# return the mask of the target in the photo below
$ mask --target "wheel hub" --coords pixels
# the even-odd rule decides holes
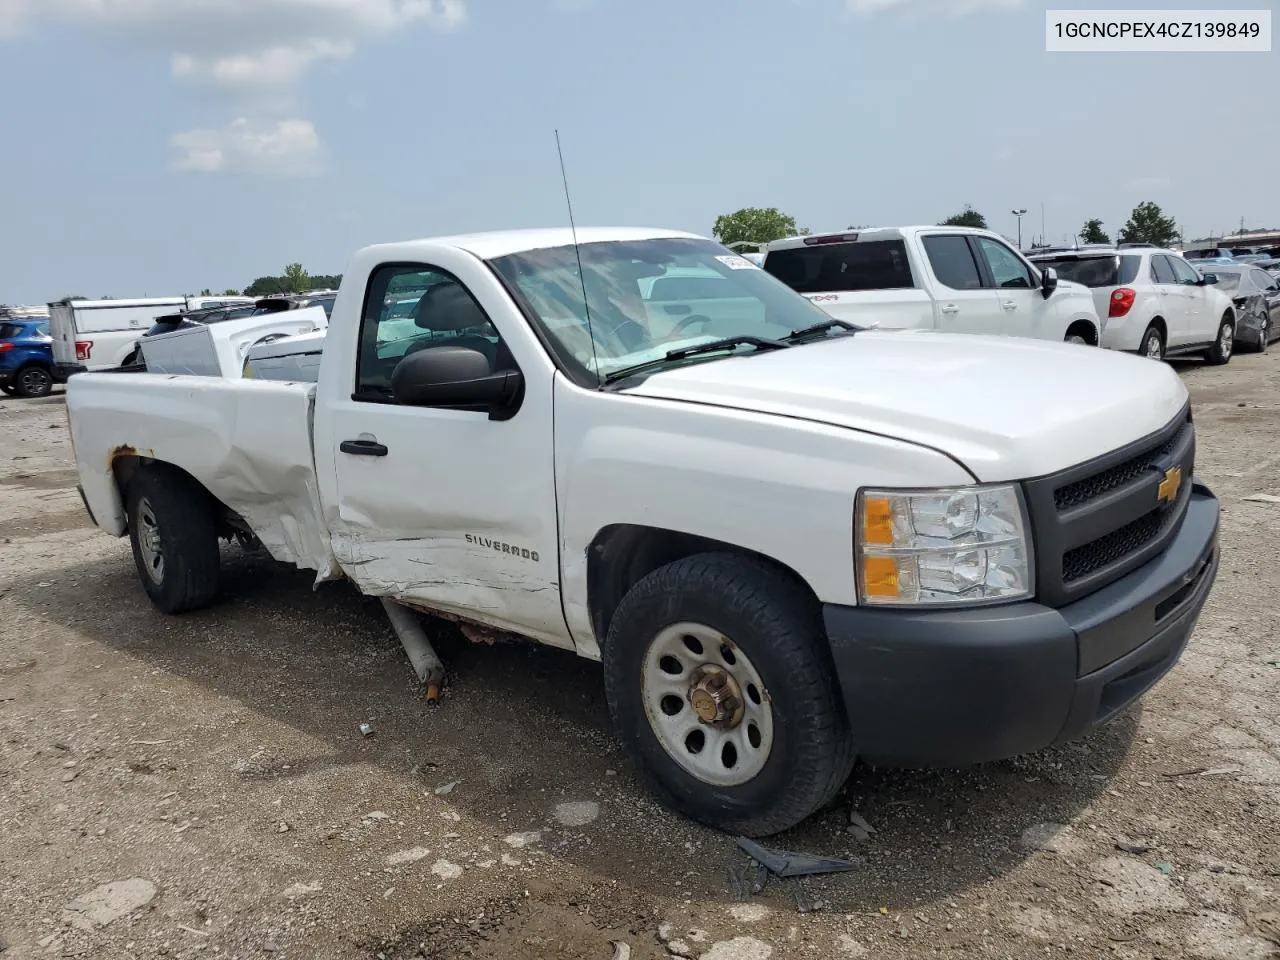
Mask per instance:
[[[724,730],[734,729],[740,724],[745,713],[746,704],[740,687],[732,674],[717,665],[704,664],[693,673],[689,688],[688,699],[690,704],[702,723]]]

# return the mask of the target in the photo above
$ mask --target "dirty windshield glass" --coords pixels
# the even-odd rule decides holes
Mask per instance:
[[[523,296],[561,361],[595,377],[664,356],[669,351],[725,338],[747,336],[777,339],[830,318],[823,312],[754,265],[713,242],[699,239],[668,238],[651,240],[586,243],[576,252],[572,245],[513,254],[491,261],[494,268]],[[578,273],[578,253],[581,257],[583,276]]]

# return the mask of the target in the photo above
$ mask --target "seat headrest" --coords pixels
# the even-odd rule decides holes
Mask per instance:
[[[459,331],[483,326],[489,321],[473,298],[461,285],[455,282],[444,282],[425,291],[415,307],[412,315],[416,326],[423,329],[441,332]]]

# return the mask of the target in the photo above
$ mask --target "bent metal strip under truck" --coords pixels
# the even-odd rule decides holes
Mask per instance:
[[[716,827],[759,837],[796,825],[841,788],[857,755],[896,764],[957,765],[1008,757],[1081,736],[1134,702],[1178,661],[1218,571],[1218,501],[1195,477],[1195,430],[1184,384],[1165,364],[1085,346],[917,331],[872,331],[833,319],[754,265],[713,242],[684,233],[633,229],[590,229],[524,231],[378,245],[357,253],[337,296],[316,383],[151,374],[83,374],[70,380],[67,403],[84,500],[97,526],[130,537],[141,582],[158,608],[174,614],[212,602],[218,593],[220,537],[257,540],[272,556],[392,602],[571,650],[602,662],[608,704],[625,747],[670,806]],[[654,279],[672,271],[720,277],[721,303],[649,302]],[[417,298],[409,316],[395,304]]]

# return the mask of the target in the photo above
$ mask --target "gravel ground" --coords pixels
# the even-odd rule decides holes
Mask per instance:
[[[128,545],[90,529],[78,498],[62,399],[0,402],[0,954],[9,957],[610,958],[617,940],[638,960],[679,954],[713,960],[813,957],[1089,957],[1260,960],[1280,950],[1280,761],[1277,503],[1244,501],[1252,493],[1280,494],[1280,355],[1237,357],[1226,369],[1183,365],[1199,424],[1199,473],[1222,498],[1224,559],[1217,586],[1182,663],[1137,708],[1082,743],[967,771],[887,772],[858,767],[841,802],[773,843],[786,848],[857,858],[856,872],[810,880],[802,891],[821,908],[801,914],[794,885],[775,881],[744,903],[733,898],[726,871],[745,862],[727,838],[680,820],[646,795],[610,737],[598,667],[550,649],[470,646],[442,631],[439,641],[452,675],[444,702],[432,708],[416,696],[410,669],[378,607],[339,583],[313,590],[309,576],[230,549],[225,597],[214,609],[176,619],[154,612],[136,581]],[[845,829],[853,807],[878,831],[861,841]]]

